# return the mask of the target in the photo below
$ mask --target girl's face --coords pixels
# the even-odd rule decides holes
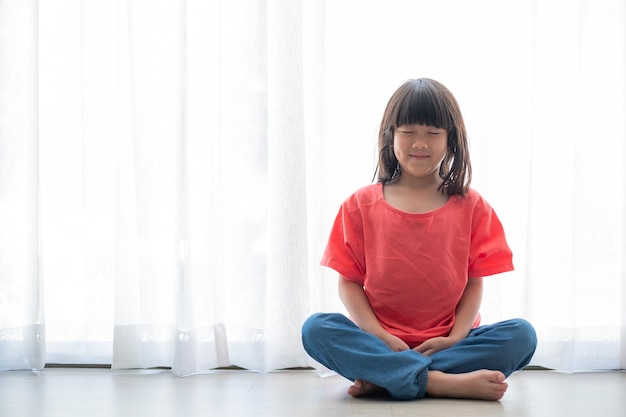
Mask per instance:
[[[411,125],[402,125],[397,128],[394,133],[394,141],[393,145],[394,153],[400,165],[402,176],[406,175],[417,178],[424,178],[434,176],[439,180],[439,172],[440,166],[446,154],[448,139],[446,130],[426,125],[413,124]]]

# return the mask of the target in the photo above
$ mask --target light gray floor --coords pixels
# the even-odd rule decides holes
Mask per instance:
[[[461,416],[465,417],[512,416],[626,417],[626,372],[613,372],[566,374],[546,371],[523,371],[509,377],[509,390],[501,402],[429,399],[403,402],[386,399],[355,399],[347,395],[348,381],[338,376],[321,377],[313,371],[287,371],[262,374],[243,371],[213,371],[183,378],[176,378],[168,371],[155,370],[133,371],[113,371],[105,369],[79,369],[54,368],[36,372],[24,371],[0,372],[0,416],[76,416],[85,417],[114,416],[182,416],[186,417],[235,416],[273,417],[286,416],[373,416],[378,417],[395,416]]]

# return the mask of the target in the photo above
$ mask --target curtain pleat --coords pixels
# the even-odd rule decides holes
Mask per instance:
[[[0,5],[0,370],[25,369],[41,369],[45,362],[45,324],[43,320],[43,299],[40,275],[39,241],[38,150],[38,18],[36,1],[12,2],[2,1]]]

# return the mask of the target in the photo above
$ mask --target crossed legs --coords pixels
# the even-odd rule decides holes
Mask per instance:
[[[363,331],[346,317],[340,314],[330,314],[316,313],[303,324],[302,338],[305,349],[313,359],[354,382],[349,391],[350,395],[359,396],[385,390],[393,397],[399,399],[414,399],[426,396],[499,400],[507,389],[505,379],[512,373],[528,364],[536,348],[536,337],[533,327],[523,319],[516,319],[473,329],[467,338],[450,348],[428,357],[412,350],[394,352],[380,339]]]

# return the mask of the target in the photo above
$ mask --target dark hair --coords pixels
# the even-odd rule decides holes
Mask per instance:
[[[471,167],[467,135],[462,115],[458,103],[450,91],[442,84],[432,79],[422,78],[404,82],[391,97],[385,110],[380,127],[378,143],[379,155],[376,171],[379,183],[387,183],[394,179],[394,173],[398,165],[393,148],[394,131],[400,126],[413,124],[428,125],[447,130],[448,151],[441,164],[439,173],[443,181],[438,190],[451,195],[464,195],[469,188],[471,180]]]

